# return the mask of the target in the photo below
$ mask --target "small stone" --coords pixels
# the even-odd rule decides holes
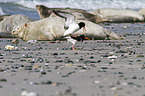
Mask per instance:
[[[5,59],[2,57],[0,57],[0,59]]]
[[[136,62],[141,62],[141,60],[136,60]]]
[[[144,57],[144,55],[137,55],[134,57]]]
[[[125,29],[129,27],[127,26],[126,24],[123,28]]]
[[[24,70],[32,70],[32,66],[26,66],[25,65]]]
[[[133,76],[132,79],[137,79],[137,77],[135,76]]]
[[[66,53],[60,53],[60,55],[64,55]]]
[[[21,96],[38,96],[40,95],[34,92],[23,91],[22,93],[21,91]]]
[[[46,72],[44,71],[41,72],[42,75],[46,75]]]
[[[108,69],[108,67],[101,67],[101,69]]]
[[[0,72],[4,72],[4,70],[2,69],[0,69]]]
[[[51,55],[58,55],[58,53],[54,53]]]
[[[94,59],[93,55],[92,57],[91,55],[90,59]]]
[[[72,88],[70,87],[67,89],[66,89],[64,94],[66,95],[70,95],[72,91]]]
[[[47,70],[47,72],[51,72],[51,70]]]
[[[107,63],[110,64],[114,64],[111,62]]]
[[[122,72],[115,72],[115,74],[125,74]]]
[[[95,84],[99,84],[101,82],[99,81],[94,81]]]
[[[55,63],[62,63],[64,61],[62,60],[59,60],[55,61]]]
[[[114,55],[112,56],[107,57],[110,59],[117,59],[117,56]]]
[[[100,63],[102,61],[100,60],[99,60],[95,63]]]
[[[0,82],[7,82],[7,79],[3,78],[2,79],[1,77]]]
[[[128,85],[134,85],[134,83],[132,82],[128,82]]]
[[[30,85],[39,85],[39,83],[35,82],[29,82]]]
[[[127,53],[124,51],[120,50],[115,53]]]
[[[50,84],[48,85],[52,84],[52,81],[42,81],[41,84]]]
[[[107,71],[103,69],[99,69],[101,70],[98,70],[98,72],[105,72]]]
[[[41,66],[35,65],[32,67],[37,68],[41,68]]]

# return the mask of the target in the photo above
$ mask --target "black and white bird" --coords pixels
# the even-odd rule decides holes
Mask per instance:
[[[65,31],[63,36],[69,36],[76,32],[82,28],[83,28],[83,31],[87,30],[85,28],[85,23],[83,22],[77,23],[75,20],[75,16],[74,15],[67,12],[60,11],[56,10],[53,10],[54,13],[59,16],[63,18],[65,18],[65,24],[64,29],[66,29],[66,31]]]
[[[74,51],[74,44],[79,41],[82,41],[82,43],[84,39],[86,39],[91,40],[88,38],[84,36],[86,35],[75,36],[71,35],[76,32],[82,28],[83,28],[83,32],[86,31],[85,27],[85,23],[83,22],[77,23],[75,20],[75,16],[72,14],[66,12],[53,10],[54,13],[59,16],[63,18],[65,18],[65,22],[64,29],[66,29],[66,30],[63,35],[63,37],[67,39],[67,41],[72,43],[72,47]]]

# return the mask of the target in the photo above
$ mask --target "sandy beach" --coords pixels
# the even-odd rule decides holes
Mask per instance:
[[[32,43],[28,43],[19,39],[19,45],[11,44],[11,41],[16,38],[0,38],[0,96],[145,96],[145,58],[145,42],[145,37],[144,30],[145,23],[102,23],[98,25],[120,34],[126,38],[123,40],[91,40],[77,43],[75,46],[75,52],[70,48],[71,44],[64,41],[51,42],[49,41],[39,41],[33,44]],[[5,45],[12,45],[18,48],[10,50],[5,49]]]

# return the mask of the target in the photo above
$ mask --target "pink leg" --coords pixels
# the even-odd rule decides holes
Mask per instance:
[[[74,47],[74,43],[72,46],[73,52],[75,50]]]

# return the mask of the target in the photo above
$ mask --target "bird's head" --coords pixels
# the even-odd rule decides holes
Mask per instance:
[[[83,26],[83,32],[87,30],[85,28],[85,23],[84,22],[80,22],[79,25],[80,30]]]

